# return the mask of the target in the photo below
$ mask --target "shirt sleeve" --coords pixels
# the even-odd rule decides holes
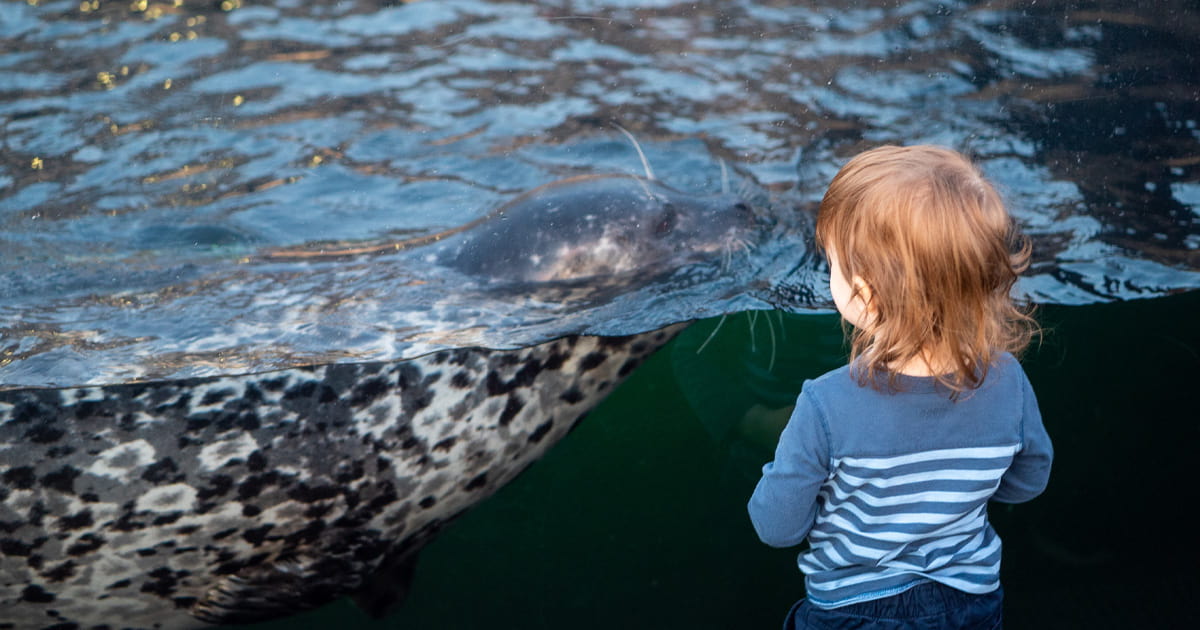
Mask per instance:
[[[1048,482],[1053,456],[1052,444],[1042,421],[1036,398],[1028,379],[1022,377],[1023,410],[1021,424],[1022,441],[1020,450],[1016,453],[1012,464],[1002,477],[998,489],[992,498],[997,501],[1008,503],[1018,503],[1031,500],[1043,492]]]
[[[817,496],[821,485],[829,476],[829,438],[822,417],[810,397],[802,393],[791,416],[780,437],[774,460],[764,465],[763,474],[748,504],[749,515],[756,532],[763,542],[773,547],[787,547],[801,543],[813,525],[817,511]]]

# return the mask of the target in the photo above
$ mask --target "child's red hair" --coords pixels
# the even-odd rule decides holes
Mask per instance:
[[[883,146],[855,156],[836,174],[820,206],[816,228],[817,243],[825,250],[833,250],[845,279],[860,277],[869,289],[855,292],[867,299],[870,317],[851,333],[851,361],[862,384],[876,384],[878,374],[888,373],[890,389],[895,389],[895,367],[923,363],[956,396],[981,384],[998,352],[1019,353],[1029,342],[1037,327],[1030,314],[1016,305],[1009,294],[1020,272],[1027,268],[1030,252],[1028,241],[1021,236],[996,190],[970,161],[955,151],[933,146]]]

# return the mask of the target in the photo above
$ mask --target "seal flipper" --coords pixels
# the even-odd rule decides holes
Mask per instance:
[[[441,532],[445,526],[457,519],[462,513],[461,511],[445,520],[435,520],[427,524],[403,542],[399,547],[392,550],[372,574],[362,582],[359,588],[351,596],[356,605],[373,618],[381,618],[393,612],[406,598],[411,588],[419,552]]]
[[[192,615],[204,622],[225,625],[252,623],[274,619],[324,605],[346,594],[357,585],[346,583],[345,576],[359,574],[364,563],[353,558],[296,556],[292,558],[245,567],[219,580],[191,610]]]
[[[373,618],[378,619],[390,614],[401,603],[405,600],[411,588],[418,557],[418,550],[414,550],[409,553],[387,561],[382,567],[365,582],[362,588],[351,596],[356,605]]]

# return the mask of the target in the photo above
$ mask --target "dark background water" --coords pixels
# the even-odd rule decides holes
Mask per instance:
[[[823,373],[843,360],[840,328],[834,316],[760,315],[752,326],[747,315],[730,316],[705,346],[718,321],[701,321],[644,365],[571,435],[511,485],[467,514],[422,553],[411,597],[393,617],[372,621],[346,600],[290,620],[254,626],[255,630],[347,628],[776,628],[789,605],[804,592],[793,550],[770,549],[757,541],[744,509],[762,463],[770,459],[782,416],[749,411],[790,404],[803,379]],[[1200,590],[1200,547],[1195,542],[1195,465],[1200,428],[1197,377],[1200,373],[1200,291],[1172,297],[1107,305],[1043,307],[1040,314],[1046,336],[1024,359],[1057,453],[1048,491],[1028,504],[992,506],[991,517],[1004,542],[1002,580],[1006,593],[1006,626],[1017,629],[1194,628],[1200,619],[1193,601]],[[766,318],[774,317],[776,344],[770,344]]]
[[[636,153],[608,124],[617,121],[638,135],[662,180],[697,194],[720,190],[721,161],[784,216],[809,210],[840,163],[862,148],[882,143],[937,142],[969,150],[1003,189],[1036,246],[1036,262],[1021,289],[1040,302],[1049,334],[1025,361],[1059,454],[1049,491],[1035,502],[992,513],[1005,542],[1004,577],[1011,628],[1196,627],[1198,558],[1193,519],[1200,343],[1197,336],[1200,224],[1200,4],[1193,0],[988,2],[709,2],[566,0],[559,2],[230,2],[104,2],[0,1],[0,373],[21,367],[12,357],[51,357],[24,385],[86,372],[121,347],[152,356],[196,342],[249,356],[245,365],[271,366],[277,338],[258,330],[217,343],[187,327],[238,330],[252,297],[269,306],[312,299],[320,305],[268,321],[305,330],[332,312],[367,330],[380,322],[359,317],[355,295],[395,301],[394,282],[415,277],[371,262],[321,275],[311,266],[274,267],[245,262],[266,248],[373,243],[461,224],[532,187],[578,173],[639,171]],[[409,602],[386,621],[369,621],[347,601],[262,628],[694,627],[771,629],[802,589],[793,554],[757,544],[743,507],[799,382],[837,365],[843,356],[838,325],[830,315],[731,315],[709,341],[717,320],[704,320],[643,367],[573,434],[514,484],[468,514],[425,551]],[[732,307],[807,308],[794,286],[820,289],[820,274],[808,264],[769,275],[774,287]],[[311,351],[361,359],[371,343],[313,333]],[[337,282],[356,273],[354,293]]]

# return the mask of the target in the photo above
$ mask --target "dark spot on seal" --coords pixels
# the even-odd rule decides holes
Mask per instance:
[[[260,527],[246,530],[242,535],[243,539],[255,546],[261,545],[265,540],[270,531],[275,526],[272,524],[267,524]]]
[[[484,472],[470,480],[464,487],[467,491],[479,489],[487,483],[487,473]]]
[[[591,352],[583,357],[579,363],[581,373],[594,369],[606,361],[608,357],[607,353],[597,352]]]
[[[424,509],[428,509],[434,506],[437,502],[436,498],[432,495],[424,498],[417,504]]]
[[[0,539],[0,553],[6,556],[14,556],[27,557],[32,553],[33,547],[23,541],[15,539]]]
[[[641,362],[636,358],[630,358],[623,363],[618,372],[618,376],[623,378],[628,376]]]
[[[505,406],[499,418],[499,424],[506,427],[520,411],[524,406],[524,401],[519,398],[516,394],[512,394],[508,398]]]
[[[200,406],[211,406],[223,401],[233,395],[233,390],[229,388],[207,392],[200,402]]]
[[[69,560],[42,574],[52,582],[60,582],[74,576],[76,564]]]
[[[5,484],[17,489],[28,489],[32,487],[36,479],[36,476],[33,468],[29,466],[21,466],[12,468],[6,471],[0,476]]]
[[[488,373],[486,383],[489,397],[507,394],[515,389],[529,387],[534,381],[543,368],[542,363],[534,359],[527,361],[509,381],[502,381],[498,373],[494,369]]]
[[[489,397],[507,393],[506,385],[501,380],[498,374],[494,370],[489,372],[486,378],[486,385]]]
[[[112,590],[124,588],[129,587],[132,583],[132,579],[122,579],[107,586],[105,590]]]
[[[573,386],[560,395],[560,399],[571,404],[576,404],[584,399],[584,395],[577,386]]]
[[[314,381],[305,381],[290,388],[285,391],[282,399],[286,400],[311,399],[317,391],[318,384]]]
[[[242,511],[243,516],[247,517],[252,518],[258,515],[262,512],[262,509],[257,506],[250,504],[244,504]]]
[[[103,401],[93,401],[89,400],[78,403],[75,408],[75,415],[78,420],[85,420],[103,418],[111,418],[114,414],[112,410],[103,408]]]
[[[92,552],[102,547],[107,542],[104,538],[94,533],[88,533],[81,536],[78,541],[67,549],[67,554],[73,556],[81,556]]]
[[[322,520],[312,520],[303,528],[284,537],[286,544],[294,546],[300,544],[310,544],[319,538],[326,528],[326,523]]]
[[[363,407],[369,405],[382,396],[388,391],[388,384],[383,378],[377,377],[363,382],[355,388],[350,401],[350,404],[355,407]]]
[[[178,472],[178,468],[173,459],[166,457],[148,466],[141,476],[143,480],[156,484],[162,484],[180,480],[184,475],[174,475]]]
[[[190,573],[186,571],[180,571],[176,572],[164,567],[150,571],[149,576],[155,580],[144,583],[140,590],[146,593],[152,593],[161,597],[168,597],[173,594],[178,583],[179,578],[186,577]]]
[[[42,477],[41,482],[44,486],[54,489],[65,494],[74,494],[74,484],[75,480],[81,473],[81,471],[71,466],[64,466],[58,470],[48,474]]]
[[[547,370],[557,371],[561,369],[565,362],[570,357],[570,353],[560,352],[555,351],[548,356],[543,366]]]
[[[261,450],[255,450],[247,457],[246,464],[248,469],[255,472],[259,472],[265,469],[268,463],[266,457],[262,454]]]
[[[187,411],[190,406],[192,396],[190,392],[185,391],[172,403],[165,403],[160,405],[154,410],[156,415],[171,417],[179,415]]]
[[[531,443],[539,443],[551,429],[554,423],[553,418],[536,427],[535,429],[531,434],[528,440]]]
[[[243,500],[256,497],[260,494],[266,484],[263,475],[252,475],[248,477],[239,485],[237,490],[238,500]]]
[[[167,525],[176,522],[182,517],[183,513],[179,511],[175,511],[167,514],[156,517],[152,522],[152,525],[157,526]]]
[[[599,346],[606,349],[614,350],[622,348],[628,344],[632,336],[611,336],[613,337],[604,336],[597,339]]]
[[[332,485],[312,486],[302,483],[289,490],[288,496],[294,500],[306,503],[312,503],[337,497],[340,492],[339,487]]]
[[[21,599],[23,601],[34,603],[48,603],[52,602],[56,599],[55,595],[44,590],[40,585],[30,584],[23,589]]]
[[[363,478],[366,475],[364,466],[362,462],[357,460],[352,462],[340,465],[333,479],[339,484],[349,485],[353,482]],[[351,501],[351,495],[347,493],[346,500]]]
[[[433,451],[442,451],[446,452],[450,451],[456,442],[456,437],[452,436],[437,443],[433,446]]]
[[[469,389],[473,384],[470,375],[465,370],[455,373],[450,382],[451,386],[457,389]]]
[[[40,444],[47,444],[55,442],[62,438],[66,434],[63,430],[56,427],[52,427],[47,422],[36,426],[26,432],[24,438],[29,441]]]
[[[199,488],[197,491],[197,499],[203,501],[226,494],[233,486],[235,481],[230,476],[222,474],[213,476],[210,481],[210,485],[205,488]]]
[[[43,526],[43,520],[45,516],[49,512],[44,503],[40,500],[38,500],[30,507],[27,513],[26,518],[29,524],[39,528]]]
[[[58,519],[58,525],[60,530],[67,531],[79,529],[93,525],[93,515],[90,509],[85,509],[75,514]]]
[[[46,459],[55,459],[65,457],[72,454],[77,450],[73,447],[68,445],[62,445],[49,448],[46,452]]]
[[[431,388],[434,383],[441,377],[441,372],[436,372],[422,377],[422,372],[414,366],[405,363],[398,367],[397,386],[401,394],[401,403],[403,412],[406,416],[411,417],[431,404],[435,396]]]

